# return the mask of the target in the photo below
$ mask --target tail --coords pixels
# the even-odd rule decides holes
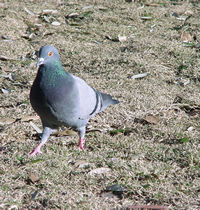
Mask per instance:
[[[119,103],[119,101],[112,98],[112,96],[108,94],[100,93],[102,100],[102,107],[100,111],[103,111],[107,106],[117,104]]]

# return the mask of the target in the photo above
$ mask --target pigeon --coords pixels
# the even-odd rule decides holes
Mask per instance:
[[[42,153],[40,149],[48,140],[49,136],[60,127],[63,126],[69,127],[77,131],[79,135],[79,148],[84,151],[84,138],[86,130],[86,126],[90,118],[98,113],[103,111],[107,106],[111,105],[118,104],[119,100],[112,99],[111,95],[102,93],[89,86],[84,80],[69,73],[64,69],[60,61],[60,56],[58,51],[53,45],[47,45],[40,48],[38,60],[37,64],[38,70],[37,74],[30,91],[30,101],[33,108],[40,118],[43,126],[43,131],[40,142],[36,148],[28,156],[33,156]]]

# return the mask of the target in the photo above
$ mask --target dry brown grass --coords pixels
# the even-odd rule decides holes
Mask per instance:
[[[200,76],[199,69],[200,63],[198,47],[185,47],[180,38],[183,31],[189,33],[193,39],[192,43],[196,46],[200,42],[199,1],[153,1],[134,1],[130,3],[123,1],[62,1],[57,2],[52,0],[42,1],[36,0],[22,1],[21,0],[3,1],[0,7],[0,15],[1,21],[0,28],[1,34],[7,37],[11,41],[0,40],[0,54],[17,60],[0,61],[0,75],[14,74],[14,81],[0,77],[0,89],[11,89],[10,93],[6,94],[0,93],[0,140],[1,144],[0,151],[0,208],[11,207],[33,209],[51,208],[102,209],[125,208],[132,205],[160,205],[167,206],[171,209],[198,209],[200,205],[200,175],[199,120],[200,111],[199,87]],[[102,132],[89,132],[86,136],[86,152],[80,152],[77,148],[77,136],[65,136],[53,137],[43,148],[43,155],[33,158],[28,158],[27,154],[35,147],[39,139],[35,131],[28,122],[21,122],[21,118],[28,115],[35,115],[29,101],[29,90],[36,73],[35,65],[36,61],[35,57],[27,56],[32,54],[44,44],[52,44],[59,49],[62,62],[66,70],[82,78],[98,90],[112,94],[115,98],[120,100],[120,104],[110,108],[90,121],[88,128],[99,128]],[[59,12],[52,17],[62,24],[58,27],[44,21],[42,17],[29,15],[24,9],[26,7],[37,15],[42,14],[43,9],[54,9]],[[104,193],[106,187],[116,183],[121,185],[126,189],[121,198]],[[94,176],[87,174],[92,170],[99,167],[111,168],[110,172]],[[122,43],[109,40],[105,36],[116,38],[119,34],[127,36],[127,41]],[[148,71],[148,76],[137,80],[132,80],[130,76]],[[130,128],[130,132],[110,135],[110,130]],[[65,16],[75,12],[82,16],[75,19],[68,19],[68,23],[65,22]],[[79,160],[83,160],[89,164],[89,168],[79,168],[75,166]],[[192,15],[184,22],[176,19],[172,14],[176,12],[179,16]],[[159,121],[154,123],[145,119],[150,113]],[[30,182],[30,173],[38,175],[39,181]],[[15,123],[8,124],[1,122],[5,119],[17,119]],[[145,21],[141,20],[141,16],[151,16],[153,20]],[[29,35],[34,34],[31,40],[23,38],[23,34]],[[37,119],[34,123],[41,127],[41,122]],[[35,24],[43,24],[36,31]],[[191,82],[187,85],[181,84],[188,80]],[[194,127],[192,131],[188,131],[188,127]],[[146,5],[153,2],[158,4]],[[149,32],[154,24],[153,31]]]

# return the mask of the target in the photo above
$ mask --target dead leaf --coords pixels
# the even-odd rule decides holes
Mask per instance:
[[[35,34],[33,33],[29,34],[30,35],[26,34],[22,34],[22,36],[21,37],[29,40],[33,39],[35,36]]]
[[[182,84],[185,86],[189,84],[190,84],[190,80],[189,79],[187,80]]]
[[[8,125],[13,123],[17,120],[16,119],[10,118],[1,118],[0,121],[0,125]]]
[[[34,16],[36,15],[30,10],[25,7],[24,9],[29,15]]]
[[[2,55],[0,55],[0,60],[5,61],[11,60],[15,60],[17,59],[7,57]]]
[[[192,106],[188,105],[190,104],[180,104],[178,105],[181,110],[186,111],[184,112],[190,116],[197,116],[195,115],[200,116],[200,107],[198,106],[194,106],[196,107]]]
[[[133,79],[139,79],[147,76],[149,74],[147,73],[143,73],[135,75],[134,75],[130,78]]]
[[[142,16],[141,19],[144,20],[151,20],[153,18],[149,16]]]
[[[107,39],[112,41],[115,42],[119,42],[119,38],[117,37],[111,37],[110,35],[106,35],[105,38],[107,38]]]
[[[4,89],[2,88],[1,90],[3,94],[7,94],[11,92],[12,91],[8,89]]]
[[[39,28],[43,26],[44,25],[40,24],[36,23],[34,26],[38,29]]]
[[[176,19],[181,21],[185,21],[190,17],[188,16],[179,16],[181,17],[176,17]]]
[[[150,29],[149,31],[152,33],[153,32],[155,27],[156,27],[156,24],[153,24]]]
[[[111,169],[109,168],[105,168],[101,167],[103,168],[99,168],[91,170],[91,171],[87,174],[92,176],[93,175],[105,174],[111,171]]]
[[[68,19],[69,18],[75,18],[79,16],[79,14],[77,13],[71,13],[65,17]]]
[[[159,115],[148,115],[144,118],[145,120],[146,121],[151,124],[158,124],[160,120]]]
[[[180,40],[184,42],[191,42],[193,40],[190,34],[184,31],[183,31],[181,35],[181,36]]]
[[[9,79],[12,81],[14,81],[14,77],[12,73],[7,74],[9,75],[0,75],[0,77],[8,78]]]
[[[39,179],[39,178],[37,174],[31,173],[30,172],[29,178],[32,183],[34,183],[40,180]]]
[[[46,15],[55,14],[59,13],[58,12],[57,10],[45,9],[45,11],[44,9],[42,13]]]
[[[89,163],[84,160],[79,160],[77,161],[76,161],[75,165],[74,163],[75,168],[88,168],[89,167]]]
[[[5,35],[1,35],[0,39],[3,40],[9,40],[9,38]]]
[[[91,6],[86,6],[81,9],[84,10],[90,9],[94,7],[93,5],[89,5]]]
[[[42,130],[32,122],[30,122],[30,124],[37,132],[38,133],[42,133]]]
[[[25,116],[21,118],[22,123],[23,122],[27,122],[33,120],[38,120],[39,118],[39,116]]]
[[[104,131],[100,129],[90,129],[86,131],[87,133],[92,132],[98,132],[102,133]],[[89,129],[89,126],[88,127]]]
[[[53,21],[51,24],[55,26],[60,26],[61,24],[61,23],[57,21]]]
[[[99,6],[98,9],[102,11],[107,11],[108,9],[108,8],[101,6]]]
[[[48,18],[45,14],[44,17],[43,17],[46,22],[49,23],[51,22],[49,16]]]

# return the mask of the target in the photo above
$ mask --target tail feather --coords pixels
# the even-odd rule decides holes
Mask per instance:
[[[120,102],[117,100],[112,98],[112,96],[108,94],[100,93],[102,98],[102,107],[101,111],[103,111],[107,106],[117,104]]]

